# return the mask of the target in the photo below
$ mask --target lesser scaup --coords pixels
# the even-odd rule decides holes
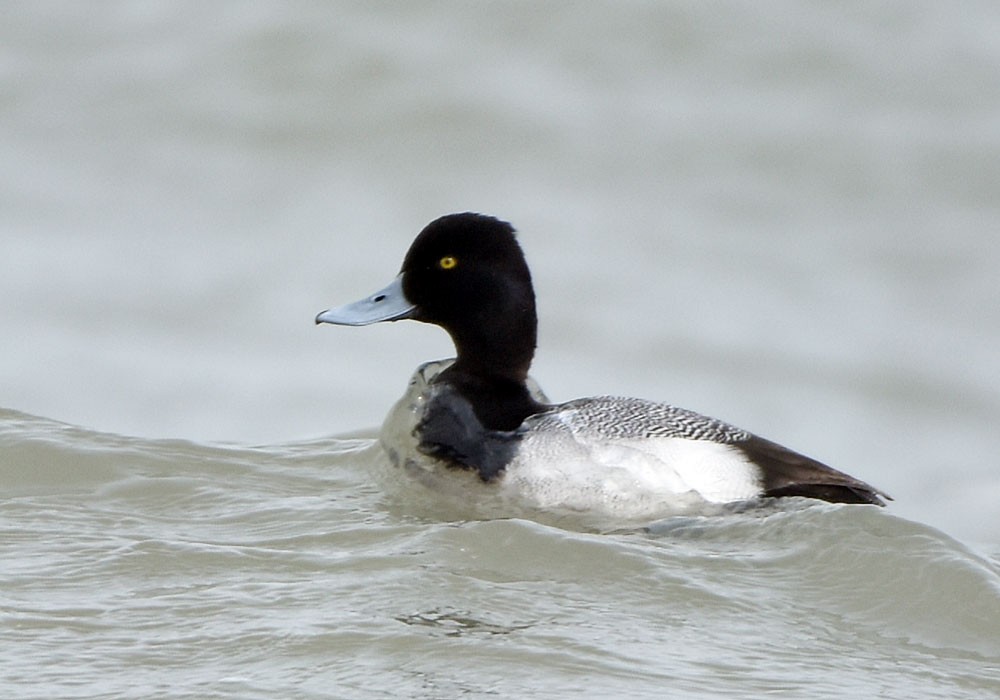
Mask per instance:
[[[449,332],[458,354],[455,360],[425,364],[415,372],[410,388],[384,425],[380,440],[395,464],[415,474],[457,477],[455,469],[466,470],[509,500],[520,499],[539,509],[596,510],[612,515],[651,517],[685,511],[703,504],[724,504],[796,496],[839,503],[884,505],[886,494],[863,482],[812,459],[716,419],[670,405],[632,398],[595,397],[551,405],[527,374],[536,348],[537,317],[531,275],[510,223],[472,212],[444,216],[430,223],[414,240],[393,283],[359,302],[321,312],[315,322],[354,326],[409,318],[437,325]]]

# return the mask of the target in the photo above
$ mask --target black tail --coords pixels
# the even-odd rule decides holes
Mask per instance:
[[[885,500],[893,500],[890,496],[866,483],[817,461],[762,438],[753,436],[747,440],[734,444],[755,464],[762,469],[764,480],[764,496],[773,498],[797,496],[822,500],[835,503],[885,505]]]

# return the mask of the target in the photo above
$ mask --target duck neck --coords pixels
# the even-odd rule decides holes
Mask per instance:
[[[545,406],[531,397],[526,381],[535,350],[537,327],[535,311],[533,306],[521,314],[511,317],[511,323],[497,324],[495,318],[486,323],[463,325],[463,332],[451,332],[458,356],[455,363],[442,374],[471,404],[477,417],[486,429],[506,431],[514,430],[529,416],[542,410]]]
[[[533,303],[526,305],[514,313],[506,309],[498,313],[485,313],[473,323],[464,323],[456,328],[446,328],[451,336],[457,352],[455,370],[483,377],[490,377],[523,383],[527,377],[534,354],[537,340],[537,317]]]
[[[497,375],[485,375],[466,372],[464,367],[457,362],[440,374],[435,380],[447,383],[457,391],[471,406],[476,418],[485,430],[507,432],[516,430],[526,418],[545,409],[546,405],[535,400],[528,389],[525,381]]]
[[[509,347],[493,349],[484,352],[482,346],[472,353],[456,341],[457,358],[452,368],[452,372],[477,377],[487,381],[508,382],[523,384],[527,378],[533,356],[533,348],[516,349]]]

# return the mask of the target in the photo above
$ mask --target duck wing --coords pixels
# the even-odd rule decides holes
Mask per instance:
[[[711,465],[704,458],[704,449],[678,450],[678,443],[688,443],[692,449],[707,442],[721,448],[718,453],[729,465],[734,463],[731,457],[739,457],[758,471],[759,496],[771,498],[798,496],[838,503],[885,505],[884,499],[892,500],[890,496],[866,483],[806,456],[722,421],[676,406],[639,399],[618,397],[596,397],[568,402],[529,420],[538,423],[536,427],[549,426],[556,420],[577,435],[606,440],[646,441],[671,443],[670,453],[675,460],[688,453],[699,458],[699,470]],[[684,465],[676,464],[673,468],[686,472]]]

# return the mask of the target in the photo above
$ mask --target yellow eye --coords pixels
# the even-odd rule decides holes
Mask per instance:
[[[452,256],[445,256],[440,259],[438,263],[440,268],[445,270],[449,270],[454,268],[458,263],[457,259]]]

